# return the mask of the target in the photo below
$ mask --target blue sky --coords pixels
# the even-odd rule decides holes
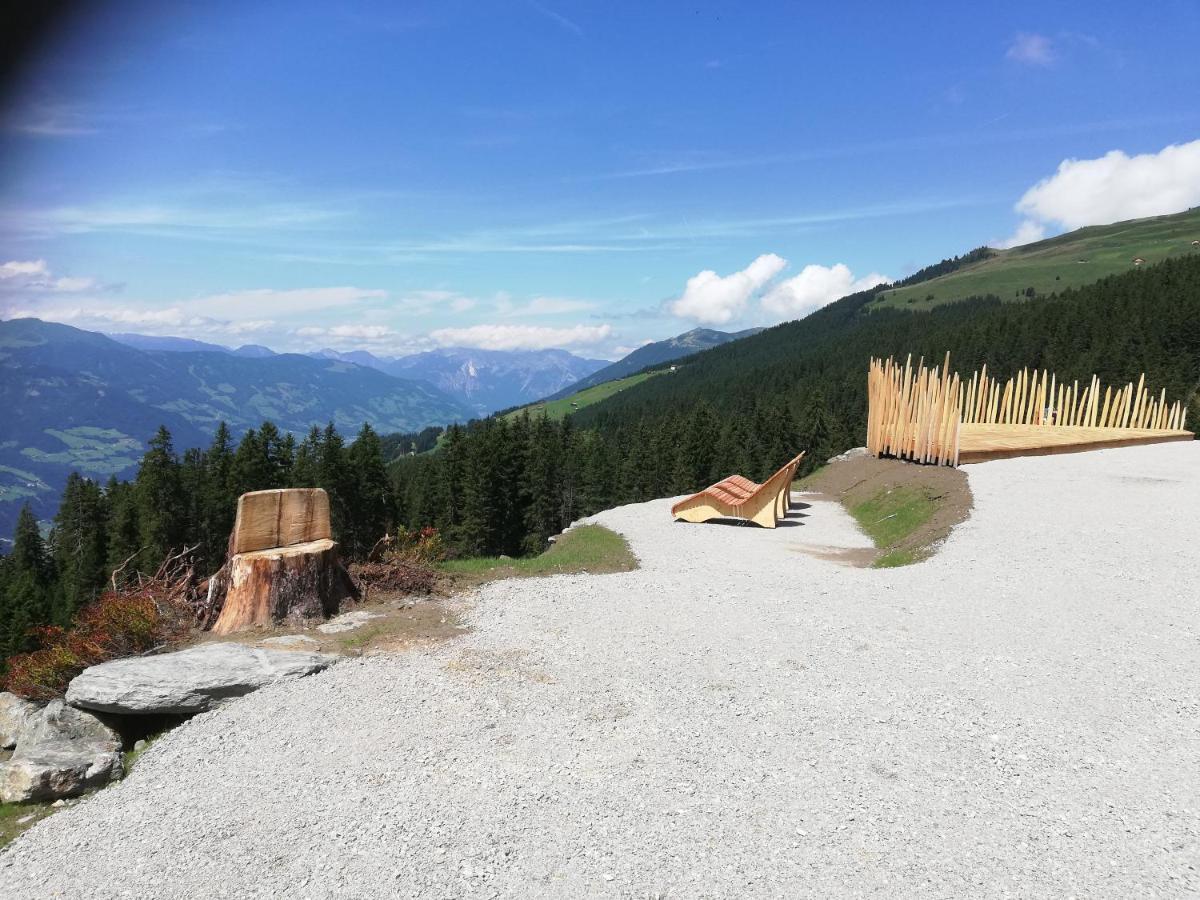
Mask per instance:
[[[227,344],[265,343],[278,349],[365,348],[386,355],[451,344],[508,347],[559,346],[607,357],[699,324],[731,329],[795,318],[849,290],[976,247],[1200,203],[1199,4],[1167,1],[1146,7],[1088,3],[790,4],[541,2],[292,3],[116,3],[66,24],[12,91],[0,131],[0,316],[33,314],[99,330],[185,335]]]

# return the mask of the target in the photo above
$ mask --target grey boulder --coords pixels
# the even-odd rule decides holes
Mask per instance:
[[[38,705],[9,692],[0,692],[0,750],[11,749],[16,746],[17,738],[28,718],[38,710]]]
[[[226,642],[203,644],[180,651],[154,656],[120,659],[90,667],[70,682],[66,695],[67,702],[79,708],[119,714],[193,714],[207,710],[224,700],[245,695],[273,682],[306,676],[328,667],[338,657],[312,652],[270,650]]]
[[[122,774],[121,740],[118,734],[93,715],[55,700],[29,716],[22,727],[11,759],[0,767],[0,800],[10,803],[57,799],[79,795],[89,788],[99,787]]]

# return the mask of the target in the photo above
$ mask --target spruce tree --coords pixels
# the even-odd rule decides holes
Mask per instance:
[[[78,609],[99,595],[107,578],[107,514],[103,493],[96,483],[73,472],[68,477],[55,519],[50,541],[51,553],[58,579],[58,601],[54,619],[62,626],[70,623]]]
[[[185,532],[185,513],[179,461],[174,452],[170,432],[162,426],[148,444],[148,449],[141,462],[135,479],[138,519],[142,547],[146,547],[145,570],[154,570],[172,550],[182,549]]]
[[[347,451],[349,472],[353,480],[353,513],[347,538],[348,554],[351,558],[361,558],[367,554],[378,539],[388,532],[392,523],[392,500],[390,484],[383,461],[381,439],[368,423],[364,423],[355,440]]]
[[[332,529],[336,540],[342,543],[352,526],[353,504],[353,481],[349,470],[344,441],[331,421],[320,435],[317,464],[317,486],[325,489],[329,497]]]
[[[200,563],[205,571],[215,571],[223,562],[226,548],[235,520],[237,498],[232,481],[232,471],[234,454],[230,432],[224,421],[218,424],[213,440],[205,454],[205,475],[202,489],[201,508],[202,512],[199,532],[192,541],[200,544]]]
[[[110,574],[125,564],[124,576],[128,578],[138,567],[144,546],[141,541],[141,533],[136,492],[132,484],[118,481],[114,475],[105,487],[105,504],[107,508],[107,538],[108,544],[106,568]]]
[[[6,614],[4,656],[32,649],[30,630],[34,627],[49,623],[52,619],[51,601],[53,582],[52,563],[40,533],[38,523],[28,504],[22,507],[16,524],[12,551],[6,559],[5,592],[3,603]]]

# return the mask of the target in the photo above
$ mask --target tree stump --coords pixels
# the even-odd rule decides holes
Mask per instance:
[[[226,634],[249,627],[326,617],[337,613],[343,599],[358,597],[358,590],[338,559],[337,545],[331,538],[327,495],[321,489],[289,489],[248,493],[239,498],[237,519],[229,544],[229,556],[223,569],[210,580],[209,608],[217,618],[211,629],[218,634]]]

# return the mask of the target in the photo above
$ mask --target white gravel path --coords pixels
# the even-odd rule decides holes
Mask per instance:
[[[621,508],[596,517],[629,537],[644,566],[634,573],[501,583],[486,588],[471,614],[475,632],[436,649],[342,663],[326,673],[265,690],[192,721],[152,746],[129,779],[37,825],[0,856],[0,897],[55,897],[755,897],[759,896],[1098,897],[1196,896],[1200,891],[1200,564],[1200,444],[1175,444],[969,466],[977,509],[933,560],[902,570],[855,570],[796,551],[799,543],[853,546],[861,541],[838,508],[816,504],[800,526],[774,530],[669,524],[666,500]]]

